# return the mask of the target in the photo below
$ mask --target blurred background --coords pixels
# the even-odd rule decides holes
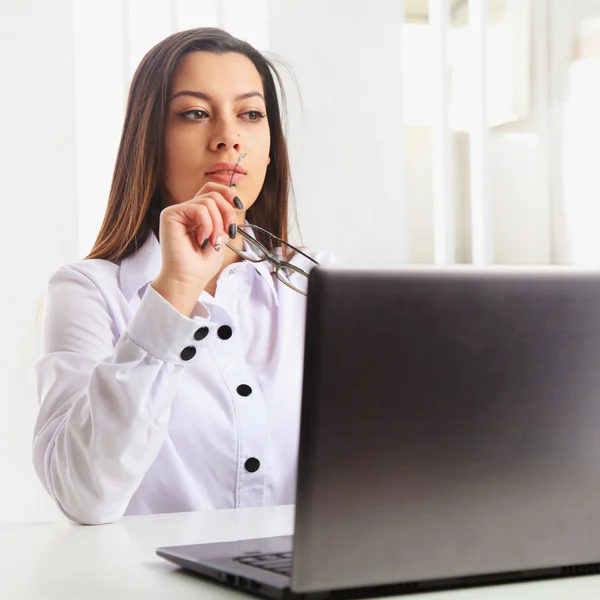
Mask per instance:
[[[600,173],[596,158],[600,153],[600,0],[232,0],[0,0],[0,264],[1,268],[0,333],[0,522],[43,520],[59,516],[31,468],[31,433],[38,408],[32,366],[39,353],[40,319],[47,279],[59,266],[82,258],[90,251],[104,212],[132,73],[147,50],[172,32],[199,26],[220,26],[279,59],[288,97],[288,132],[298,218],[291,236],[311,247],[328,248],[347,264],[368,267],[413,264],[538,264],[597,265],[600,261],[600,237],[598,233]]]

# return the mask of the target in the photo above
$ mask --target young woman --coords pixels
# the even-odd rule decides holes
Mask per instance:
[[[42,355],[36,366],[40,410],[34,433],[34,465],[43,485],[66,516],[75,521],[89,524],[111,522],[124,515],[294,503],[302,372],[306,276],[311,267],[331,261],[327,253],[304,253],[287,245],[289,168],[275,81],[282,85],[274,68],[256,49],[221,30],[209,28],[174,33],[146,54],[133,78],[106,214],[93,250],[86,259],[58,270],[49,283],[43,326]]]

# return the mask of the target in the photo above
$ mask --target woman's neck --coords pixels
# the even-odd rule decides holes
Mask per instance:
[[[214,297],[216,291],[217,281],[223,271],[232,264],[243,261],[241,257],[223,244],[222,246],[222,250],[224,249],[226,253],[221,267],[217,273],[209,282],[205,288],[204,292],[205,291]]]

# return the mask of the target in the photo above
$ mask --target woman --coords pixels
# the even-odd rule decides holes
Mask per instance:
[[[218,29],[197,29],[174,34],[153,48],[144,58],[134,76],[106,214],[96,244],[87,259],[60,269],[49,282],[42,340],[42,356],[35,366],[41,407],[34,434],[34,465],[42,483],[64,514],[76,522],[92,524],[115,521],[123,515],[294,503],[303,349],[306,274],[315,263],[329,262],[329,255],[294,252],[285,244],[288,218],[289,167],[274,77],[281,83],[272,65],[251,46]],[[268,249],[274,258],[264,260]]]

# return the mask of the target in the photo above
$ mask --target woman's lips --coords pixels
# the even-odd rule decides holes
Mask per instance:
[[[239,183],[245,176],[244,174],[238,172],[228,171],[216,171],[218,172],[208,173],[205,176],[209,179],[218,183],[226,185],[235,184]]]

